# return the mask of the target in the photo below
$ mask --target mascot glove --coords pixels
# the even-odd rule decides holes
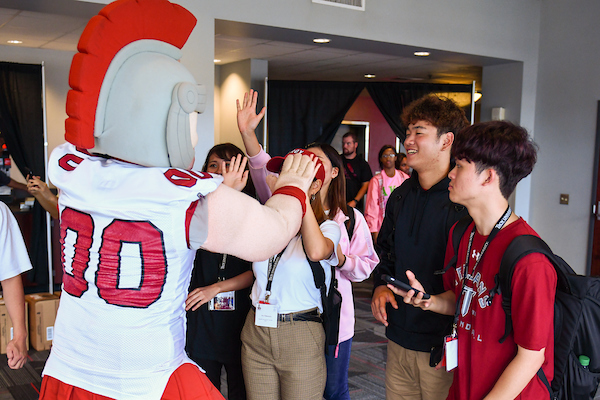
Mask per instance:
[[[316,160],[313,160],[311,156],[299,154],[291,154],[285,158],[279,177],[276,182],[274,188],[276,190],[285,186],[291,186],[296,187],[307,193],[310,186],[313,181],[316,174]]]

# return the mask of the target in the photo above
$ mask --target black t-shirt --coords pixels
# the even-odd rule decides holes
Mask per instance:
[[[354,199],[364,182],[369,182],[373,175],[369,164],[358,154],[354,159],[347,159],[342,156],[345,170],[346,186],[346,201],[348,202]],[[357,203],[357,208],[362,211],[363,208],[363,199]]]
[[[411,269],[427,293],[434,294],[444,293],[443,278],[434,272],[444,268],[444,260],[449,237],[449,232],[453,224],[468,213],[465,207],[454,203],[449,198],[448,186],[450,179],[446,177],[427,190],[421,188],[416,171],[401,186],[395,189],[389,197],[383,222],[377,240],[376,248],[380,258],[380,262],[373,273],[374,287],[385,284],[381,279],[381,274],[388,274],[407,283],[406,271]],[[432,347],[442,345],[444,336],[448,334],[453,317],[434,313],[411,306],[399,301],[397,310],[387,305],[388,323],[386,337],[399,345],[410,350],[429,352]]]
[[[251,287],[235,292],[235,311],[210,311],[206,303],[195,311],[187,311],[186,351],[192,359],[206,359],[218,361],[223,363],[240,362],[241,356],[241,344],[240,335],[251,304],[249,295]],[[219,269],[224,255],[209,252],[204,250],[197,251],[190,287],[190,291],[196,288],[210,285],[218,281]],[[240,274],[251,270],[251,263],[232,256],[227,255],[224,273],[224,279],[232,278]]]

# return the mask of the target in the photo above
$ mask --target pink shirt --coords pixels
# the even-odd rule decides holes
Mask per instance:
[[[388,198],[394,189],[402,184],[410,176],[399,170],[395,170],[394,176],[390,177],[383,171],[379,172],[370,180],[368,188],[365,209],[365,219],[371,232],[379,232],[383,219]]]
[[[352,240],[349,240],[345,222],[348,218],[341,210],[332,218],[341,228],[340,248],[347,259],[341,268],[335,268],[338,288],[342,296],[342,305],[340,321],[339,339],[340,343],[353,337],[355,320],[354,315],[354,305],[351,282],[359,282],[369,277],[375,267],[380,261],[374,249],[371,235],[364,217],[359,211],[355,209],[355,225]],[[266,176],[268,172],[265,167],[270,157],[261,147],[260,153],[253,157],[249,157],[249,168],[256,191],[260,201],[264,202],[270,197],[271,193],[266,183]]]

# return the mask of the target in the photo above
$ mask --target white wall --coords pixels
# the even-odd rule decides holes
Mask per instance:
[[[220,132],[215,135],[215,143],[221,143],[230,142],[243,149],[243,143],[237,129],[237,115],[236,100],[241,98],[245,92],[249,91],[251,85],[250,82],[251,60],[245,60],[228,64],[220,67],[221,83],[220,87],[221,97]]]
[[[262,88],[263,83],[268,74],[268,62],[264,60],[249,59],[227,64],[219,67],[219,77],[218,79],[219,85],[215,85],[215,91],[219,91],[219,102],[220,114],[215,115],[215,121],[219,121],[219,129],[215,129],[215,143],[224,143],[229,142],[234,144],[243,150],[244,148],[237,126],[237,113],[236,100],[242,102],[244,93],[248,93],[251,88],[256,88],[259,92],[260,97],[264,96]],[[262,134],[262,122],[256,129],[257,136]],[[263,106],[257,105],[258,111]]]
[[[532,178],[532,222],[556,253],[560,254],[578,272],[583,273],[587,260],[588,227],[591,215],[591,195],[595,142],[597,103],[600,98],[600,76],[598,69],[600,62],[600,29],[598,22],[600,3],[594,0],[555,0],[550,3],[542,2],[542,16],[536,116],[536,141],[539,145],[538,162]],[[559,193],[570,194],[570,205],[559,205]]]

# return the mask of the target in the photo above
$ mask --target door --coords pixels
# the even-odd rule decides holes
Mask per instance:
[[[592,246],[591,255],[590,253],[591,264],[590,275],[600,276],[600,165],[599,161],[600,129],[600,102],[598,102],[598,109],[596,134],[596,149],[594,169],[595,173],[593,183],[593,197],[594,201],[592,205],[592,220],[590,224],[590,229]]]

